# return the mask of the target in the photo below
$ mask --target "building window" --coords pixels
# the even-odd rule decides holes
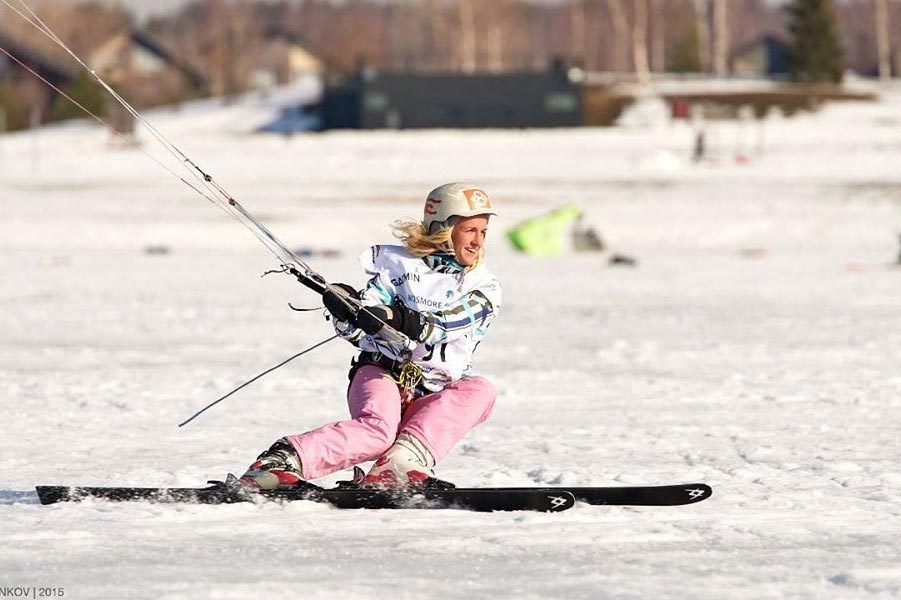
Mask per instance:
[[[569,92],[551,92],[545,96],[544,104],[545,108],[548,112],[575,112],[578,108],[578,99],[575,93]]]
[[[387,109],[389,102],[387,94],[380,92],[366,92],[364,96],[363,105],[365,110],[369,112],[381,112]]]

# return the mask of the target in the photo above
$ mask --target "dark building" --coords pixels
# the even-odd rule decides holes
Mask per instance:
[[[0,31],[0,46],[27,66],[26,68],[4,54],[0,54],[0,82],[13,82],[23,80],[30,80],[33,76],[28,70],[29,68],[53,85],[62,86],[69,84],[74,78],[73,69],[68,67],[61,66],[35,49],[28,48],[14,40],[5,36]]]
[[[325,129],[353,129],[476,128],[513,128],[578,126],[583,124],[581,85],[570,77],[565,69],[557,66],[545,73],[473,74],[380,73],[365,67],[355,76],[338,85],[327,87],[320,109],[322,124]]]
[[[178,54],[171,51],[146,33],[135,30],[118,32],[93,50],[89,57],[91,66],[117,89],[122,89],[131,100],[141,106],[152,106],[170,103],[189,97],[203,95],[209,92],[209,83],[204,73],[181,58]]]
[[[51,115],[51,109],[58,98],[57,92],[51,87],[64,88],[74,81],[78,71],[74,67],[62,65],[39,50],[25,45],[0,32],[0,47],[10,54],[0,53],[0,130],[16,130],[48,121]]]
[[[732,68],[732,74],[738,76],[784,78],[789,72],[789,50],[788,43],[774,34],[766,34],[735,50],[731,56]]]

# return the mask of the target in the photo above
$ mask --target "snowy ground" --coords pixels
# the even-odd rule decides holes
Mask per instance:
[[[435,185],[460,178],[482,182],[502,215],[495,221],[489,260],[506,287],[504,312],[479,351],[477,367],[500,388],[496,413],[439,466],[441,476],[466,485],[711,483],[715,496],[696,506],[669,508],[578,507],[563,514],[478,514],[455,511],[342,511],[311,503],[207,507],[93,503],[41,507],[31,490],[38,484],[196,485],[241,469],[276,437],[342,417],[348,347],[335,342],[270,375],[180,431],[175,424],[246,378],[330,334],[318,313],[291,313],[285,304],[316,305],[315,298],[285,277],[258,277],[275,263],[253,236],[137,151],[110,149],[104,132],[81,125],[0,138],[0,406],[4,411],[0,447],[0,587],[63,588],[67,598],[439,597],[444,598],[864,598],[901,597],[901,365],[901,273],[885,267],[897,257],[901,213],[901,93],[877,103],[832,105],[816,115],[771,120],[763,130],[718,126],[710,135],[718,161],[690,164],[691,132],[684,126],[631,130],[334,133],[284,138],[244,134],[267,115],[253,103],[151,114],[154,123],[291,246],[341,251],[338,258],[314,257],[311,262],[330,278],[361,284],[354,256],[369,243],[389,240],[387,222],[419,213],[422,194]],[[608,268],[603,254],[536,260],[516,255],[504,244],[503,228],[569,201],[583,204],[615,251],[639,257],[638,269]],[[753,156],[747,165],[731,160],[739,146]]]

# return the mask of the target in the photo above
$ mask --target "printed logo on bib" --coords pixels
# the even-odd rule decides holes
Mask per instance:
[[[408,281],[419,282],[421,278],[419,274],[415,273],[404,273],[401,277],[393,278],[391,279],[391,283],[396,287],[401,286],[404,282]]]
[[[446,303],[442,301],[438,301],[425,297],[417,296],[413,294],[407,294],[407,303],[408,307],[411,303],[431,308],[442,308]]]
[[[471,210],[486,208],[491,208],[491,204],[488,196],[484,191],[477,189],[470,189],[463,192]]]

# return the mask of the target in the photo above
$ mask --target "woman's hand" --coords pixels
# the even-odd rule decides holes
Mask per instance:
[[[377,305],[361,308],[356,317],[356,325],[371,335],[376,335],[386,324],[415,341],[421,341],[421,337],[428,324],[426,316],[403,305],[390,306],[386,305]]]
[[[359,292],[350,285],[342,283],[333,283],[322,295],[323,302],[326,308],[333,317],[338,321],[346,322],[358,326],[352,309],[348,300],[353,299],[355,300],[359,298]]]

